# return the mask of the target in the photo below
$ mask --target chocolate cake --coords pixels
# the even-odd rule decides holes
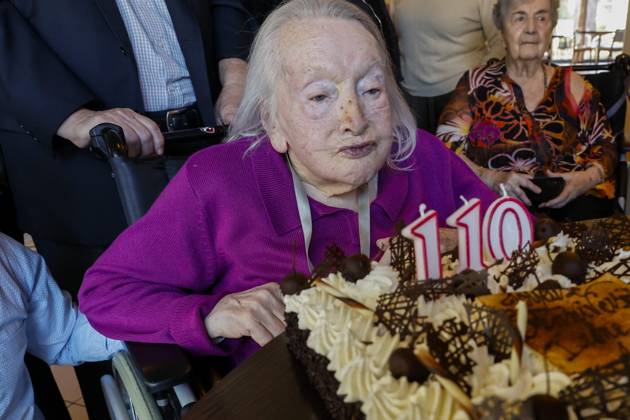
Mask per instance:
[[[630,236],[626,219],[612,219],[587,228],[563,225],[561,232],[513,255],[509,261],[493,262],[484,272],[455,272],[451,257],[443,257],[445,279],[416,282],[412,247],[401,235],[391,239],[391,261],[387,264],[367,263],[364,257],[345,258],[336,247],[329,250],[328,257],[310,280],[310,288],[295,287],[293,278],[285,298],[290,349],[306,371],[333,418],[404,419],[493,419],[540,418],[555,413],[553,418],[627,418],[630,411],[630,387],[628,351],[630,344]]]

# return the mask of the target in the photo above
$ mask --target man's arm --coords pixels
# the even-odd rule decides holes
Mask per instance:
[[[224,58],[219,63],[219,73],[222,89],[217,101],[215,109],[216,111],[216,119],[218,124],[230,124],[236,113],[240,104],[244,92],[248,63],[240,58]]]
[[[11,1],[0,1],[0,50],[4,55],[4,59],[0,60],[0,83],[1,101],[11,105],[6,107],[8,112],[15,118],[24,132],[52,149],[52,140],[55,134],[66,139],[81,148],[87,147],[89,143],[89,130],[99,123],[106,122],[117,124],[123,128],[127,142],[130,156],[163,153],[163,138],[156,124],[149,119],[131,110],[123,109],[96,111],[87,108],[88,104],[98,105],[98,99],[70,69],[66,66],[46,43]]]
[[[39,139],[41,143],[51,147],[52,139],[62,122],[76,110],[96,100],[95,95],[72,73],[49,47],[11,1],[0,1],[0,50],[4,56],[0,63],[0,90],[3,94],[2,102],[10,104],[9,110],[25,133]]]
[[[487,48],[487,53],[484,59],[484,63],[488,61],[491,58],[503,58],[505,55],[505,43],[502,35],[494,23],[492,16],[492,10],[497,0],[479,0],[479,9],[481,26],[485,36]]]
[[[78,364],[82,362],[108,359],[112,354],[124,348],[123,343],[117,340],[108,339],[96,331],[88,322],[84,315],[80,313],[67,292],[62,292],[50,274],[41,256],[24,249],[23,253],[28,267],[25,271],[22,266],[16,273],[23,273],[31,278],[19,279],[32,285],[26,328],[29,352],[50,364]]]
[[[249,14],[239,0],[215,0],[212,4],[213,25],[215,44],[219,68],[219,76],[222,88],[216,104],[215,112],[218,124],[229,124],[237,111],[243,94],[247,70],[247,64],[246,60],[254,34],[246,29],[246,24]]]

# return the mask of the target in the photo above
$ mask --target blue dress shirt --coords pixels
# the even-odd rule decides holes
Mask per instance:
[[[139,76],[141,90],[146,112],[159,111],[191,105],[196,101],[193,87],[188,70],[165,0],[116,0],[116,2],[132,45]]]
[[[0,419],[39,419],[44,417],[35,405],[31,381],[24,362],[24,356],[26,351],[51,364],[78,364],[84,361],[104,360],[125,347],[121,341],[107,339],[93,329],[86,319],[73,304],[69,295],[61,291],[49,272],[42,257],[0,233]]]

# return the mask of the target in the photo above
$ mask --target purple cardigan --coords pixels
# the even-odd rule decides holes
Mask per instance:
[[[197,354],[231,356],[237,364],[259,348],[250,338],[231,339],[215,345],[209,338],[204,327],[203,319],[223,296],[281,279],[292,270],[294,246],[298,248],[295,263],[297,271],[308,272],[302,232],[292,185],[292,178],[283,158],[266,140],[250,153],[245,153],[252,139],[241,140],[209,148],[192,156],[164,191],[146,215],[122,233],[86,274],[80,293],[80,307],[94,327],[106,336],[131,341],[175,343]],[[377,197],[371,205],[372,258],[378,251],[374,241],[392,235],[395,223],[400,220],[409,223],[418,216],[418,205],[423,202],[439,213],[441,223],[462,204],[458,196],[480,198],[485,209],[496,197],[455,154],[451,152],[435,137],[424,131],[418,131],[416,148],[410,160],[413,165],[410,171],[396,170],[386,167],[379,172]],[[339,245],[347,255],[360,252],[357,214],[347,209],[332,208],[311,200],[313,227],[310,255],[315,266],[322,260],[326,247],[332,243]]]

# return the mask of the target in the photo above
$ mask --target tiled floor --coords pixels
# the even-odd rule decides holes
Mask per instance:
[[[72,366],[63,366],[53,365],[51,368],[54,376],[72,419],[73,420],[88,420],[88,416],[85,407],[77,379]]]
[[[51,370],[66,404],[72,420],[89,420],[80,389],[74,370],[73,366],[66,366],[52,365]],[[35,247],[30,235],[25,234],[24,239],[24,244],[29,248],[35,251]]]

